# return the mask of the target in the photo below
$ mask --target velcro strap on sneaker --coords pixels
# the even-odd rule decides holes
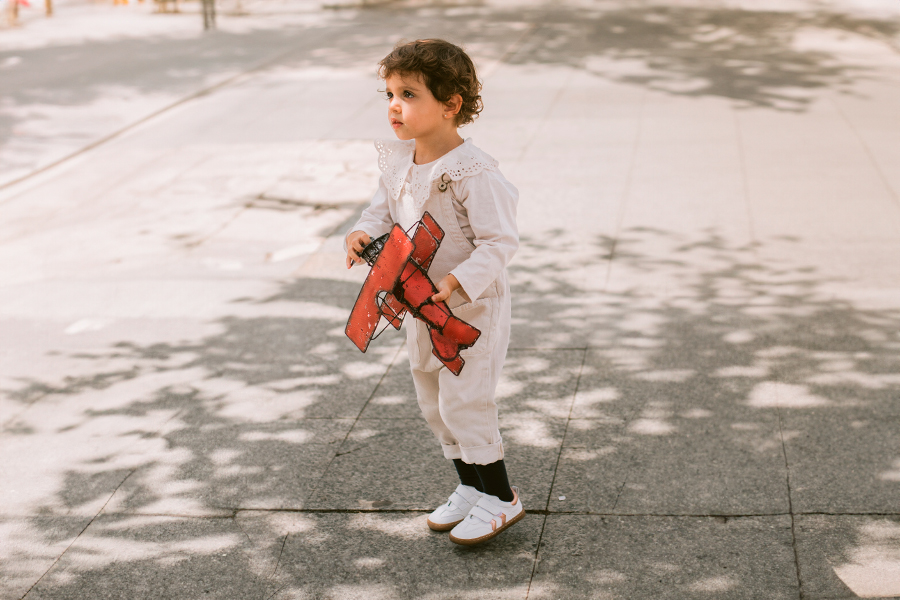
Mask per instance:
[[[467,506],[471,506],[472,503],[460,494],[455,491],[449,496],[448,503],[459,508],[463,508]]]
[[[477,505],[472,508],[468,514],[469,517],[474,517],[486,523],[490,523],[492,519],[495,519],[497,515],[492,513],[481,505]]]

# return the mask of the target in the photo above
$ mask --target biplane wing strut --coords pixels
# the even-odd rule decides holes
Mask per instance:
[[[381,316],[385,317],[392,326],[399,329],[405,312],[409,312],[427,325],[433,348],[432,352],[454,375],[459,375],[465,362],[459,354],[461,350],[472,346],[480,336],[480,331],[454,316],[445,302],[434,303],[430,299],[437,291],[427,272],[435,256],[444,235],[443,231],[427,211],[410,238],[398,225],[394,225],[376,259],[367,258],[372,267],[352,311],[345,330],[347,335],[361,351],[365,352],[374,334]]]

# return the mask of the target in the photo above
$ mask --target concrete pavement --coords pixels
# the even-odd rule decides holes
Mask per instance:
[[[386,5],[375,8],[222,18],[222,32],[202,37],[197,15],[172,16],[173,30],[140,20],[169,18],[128,6],[127,23],[77,37],[61,15],[34,42],[18,31],[0,31],[2,160],[0,200],[0,482],[0,584],[3,598],[617,598],[900,598],[900,89],[897,6],[874,2],[670,2],[576,4]],[[453,490],[455,476],[417,410],[400,334],[384,334],[363,356],[343,336],[343,325],[365,272],[341,268],[340,239],[378,180],[372,139],[390,136],[372,67],[397,38],[443,36],[465,43],[483,69],[486,111],[465,133],[496,158],[521,191],[522,248],[510,268],[515,292],[513,341],[499,394],[509,470],[531,515],[491,544],[467,550],[426,529],[424,516]]]

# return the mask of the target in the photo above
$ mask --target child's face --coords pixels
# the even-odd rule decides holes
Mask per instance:
[[[449,114],[446,107],[434,97],[419,74],[402,76],[398,74],[392,74],[385,80],[389,122],[397,137],[402,140],[426,137],[439,132],[448,127],[453,128],[453,116]]]

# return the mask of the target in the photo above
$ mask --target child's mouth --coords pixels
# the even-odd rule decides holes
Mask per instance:
[[[392,119],[391,122],[391,127],[395,129],[403,125],[403,123],[399,121]]]

